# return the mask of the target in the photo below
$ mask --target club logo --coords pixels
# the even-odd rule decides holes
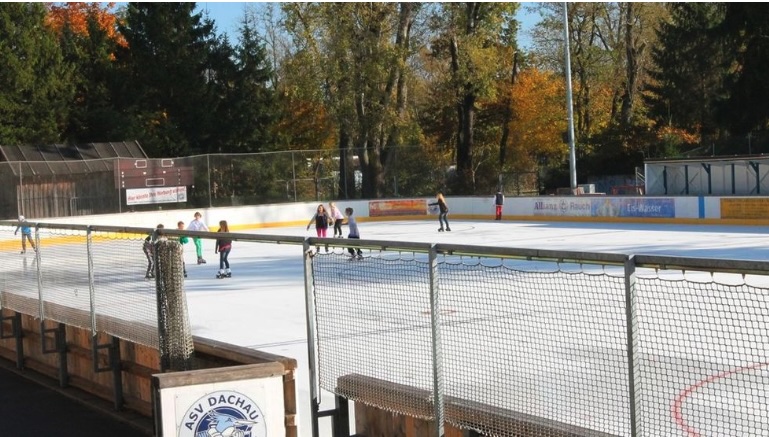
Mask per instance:
[[[193,403],[184,416],[180,425],[178,437],[267,437],[267,432],[265,421],[262,412],[256,403],[244,394],[233,391],[218,391],[203,396]]]

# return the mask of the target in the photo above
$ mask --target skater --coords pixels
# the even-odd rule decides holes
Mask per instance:
[[[307,226],[308,231],[313,222],[315,223],[317,237],[322,238],[326,238],[327,231],[329,224],[333,223],[333,220],[328,213],[323,205],[319,204],[316,212],[312,217],[309,222]],[[316,252],[319,251],[319,247],[316,245]],[[328,247],[326,244],[325,251],[328,252]]]
[[[18,218],[19,222],[13,235],[18,235],[19,230],[21,230],[21,239],[22,249],[21,254],[26,254],[26,242],[29,241],[33,250],[36,251],[36,247],[31,234],[31,229],[24,216],[20,214]]]
[[[347,217],[347,225],[349,226],[349,230],[348,239],[360,239],[359,228],[358,230],[357,222],[353,215],[354,210],[350,207],[345,209],[345,213]],[[363,255],[360,248],[354,248],[350,247],[347,249],[351,256],[350,260],[356,259],[362,259]]]
[[[231,249],[232,240],[224,237],[221,237],[216,239],[215,253],[219,254],[220,261],[219,262],[219,270],[216,277],[220,279],[223,278],[230,278],[231,274],[230,265],[228,259]],[[225,233],[229,232],[228,224],[226,220],[221,220],[219,223],[219,228],[218,232]]]
[[[502,216],[502,212],[504,201],[504,196],[501,189],[499,189],[496,194],[494,199],[495,209],[495,220],[501,220]]]
[[[439,208],[439,220],[440,228],[437,230],[440,232],[447,231],[451,231],[447,218],[447,215],[449,210],[443,194],[439,192],[437,195],[437,201],[428,205],[432,206],[437,205]],[[445,222],[445,228],[443,227]]]
[[[342,225],[344,220],[344,216],[339,208],[337,208],[335,202],[329,202],[330,211],[330,215],[333,220],[334,232],[334,238],[342,238],[343,236]]]
[[[183,276],[187,279],[186,262],[185,264],[183,253],[185,243],[186,245],[189,241],[189,237],[183,235],[178,237],[179,242],[182,246],[182,250],[183,272]],[[184,225],[185,225],[184,221],[179,221],[177,224],[177,229],[180,230],[185,230]]]
[[[187,230],[209,232],[209,229],[201,219],[202,215],[198,212],[195,212],[194,216],[194,220],[189,223]],[[205,264],[206,260],[202,257],[203,251],[202,243],[202,239],[198,237],[193,237],[193,241],[195,245],[197,258],[197,264]]]
[[[164,228],[164,224],[157,224],[157,232],[153,232],[145,238],[143,245],[143,251],[147,259],[147,268],[145,276],[145,279],[155,278],[155,266],[154,253],[155,243],[160,240],[160,236],[162,235],[160,230]],[[157,234],[157,238],[153,237]]]

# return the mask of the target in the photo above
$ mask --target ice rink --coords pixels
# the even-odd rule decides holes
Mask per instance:
[[[613,286],[600,289],[607,279],[585,278],[585,285],[574,289],[561,283],[571,278],[552,275],[552,262],[545,274],[519,282],[509,277],[476,286],[474,294],[448,284],[444,293],[457,310],[447,320],[445,335],[452,348],[445,357],[447,371],[463,372],[464,358],[494,355],[494,342],[489,348],[480,342],[490,337],[518,353],[481,367],[481,371],[453,383],[451,395],[479,392],[479,382],[487,385],[485,394],[497,393],[499,406],[619,435],[627,435],[627,375],[622,267],[614,267]],[[730,286],[687,290],[683,301],[670,298],[668,283],[642,299],[645,342],[638,346],[643,402],[655,409],[641,414],[654,427],[641,430],[647,436],[748,435],[757,428],[769,434],[769,404],[756,398],[769,389],[769,335],[764,327],[769,305],[769,275],[729,276]],[[186,244],[184,253],[188,274],[185,285],[193,335],[295,358],[299,437],[311,437],[310,392],[302,244],[235,241],[230,256],[233,278],[215,279],[219,264],[212,240],[204,240],[205,264],[196,264],[193,244]],[[479,245],[525,249],[763,261],[769,258],[769,228],[754,226],[678,225],[619,223],[532,222],[451,220],[451,232],[438,232],[438,220],[358,222],[363,240]],[[367,357],[356,357],[358,368],[344,371],[388,378],[385,370],[414,363],[398,361],[398,354],[423,354],[429,347],[429,328],[424,301],[409,307],[413,293],[388,288],[391,277],[383,278],[381,253],[364,251],[365,260],[350,262],[341,257],[317,258],[331,260],[329,274],[340,272],[366,284],[356,290],[333,289],[332,302],[350,306],[333,310],[325,324],[337,329],[325,349],[345,356],[348,346],[366,351]],[[155,327],[157,312],[152,282],[143,279],[146,263],[139,239],[97,241],[92,247],[96,290],[108,290],[109,298],[96,297],[96,311],[125,320],[145,321],[137,326]],[[43,237],[42,272],[47,298],[88,312],[90,304],[85,264],[75,268],[64,260],[84,259],[85,248],[77,244],[46,245]],[[5,275],[6,290],[22,290],[31,297],[37,297],[37,270],[33,251],[20,256],[15,241],[0,256],[10,273]],[[244,233],[276,236],[315,237],[315,230],[299,226],[257,229]],[[333,408],[334,397],[323,392],[321,410]],[[330,419],[322,418],[319,435],[330,436]],[[419,386],[423,387],[429,360],[421,361]],[[704,276],[703,283],[721,282],[720,276],[694,272]],[[134,332],[132,338],[152,337],[156,331]],[[375,301],[366,287],[376,288],[377,296],[391,299]],[[563,269],[602,269],[596,265],[570,266]],[[484,308],[472,305],[487,297]],[[493,285],[495,296],[484,296]],[[511,385],[522,391],[500,390]],[[488,318],[489,305],[497,315]],[[396,329],[401,337],[387,335]],[[331,249],[342,255],[342,246]],[[345,323],[335,328],[335,319]],[[536,283],[543,278],[551,285]]]
[[[297,245],[235,242],[230,257],[233,275],[230,279],[214,279],[218,267],[211,241],[205,241],[205,252],[208,264],[194,265],[194,251],[188,246],[185,254],[189,276],[185,283],[193,332],[196,335],[294,358],[298,361],[297,384],[299,433],[301,437],[311,437],[306,316],[305,308],[302,247]],[[673,225],[598,223],[462,221],[450,218],[452,232],[437,232],[438,221],[359,222],[362,239],[462,244],[587,252],[599,252],[751,260],[765,260],[769,251],[769,229],[756,226]],[[250,233],[273,235],[315,236],[314,228],[307,232],[304,227],[264,228]],[[675,412],[670,414],[670,429],[679,429],[682,435],[688,435],[680,423],[676,424]],[[322,398],[321,410],[333,407],[333,397],[327,393]],[[321,418],[321,436],[330,435],[330,421]]]

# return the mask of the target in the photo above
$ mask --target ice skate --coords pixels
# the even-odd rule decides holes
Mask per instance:
[[[225,277],[225,273],[223,269],[222,271],[221,269],[217,272],[216,277],[217,279],[221,279]]]
[[[206,264],[206,260],[201,257],[198,257],[197,262],[198,265],[202,264]]]
[[[227,269],[226,270],[224,274],[226,278],[231,278],[232,276],[231,270],[229,268]]]
[[[442,227],[438,229],[439,232],[443,232],[444,231],[444,227],[443,229]]]
[[[450,232],[451,230],[448,226],[446,229],[447,232]]]

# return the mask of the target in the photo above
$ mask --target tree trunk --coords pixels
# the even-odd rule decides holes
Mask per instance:
[[[508,96],[505,100],[504,110],[504,114],[502,122],[502,135],[499,148],[499,171],[502,172],[506,161],[507,144],[510,132],[510,123],[513,117],[513,112],[511,107],[512,103],[509,93]],[[516,82],[519,56],[518,52],[514,52],[513,63],[510,85],[514,86]]]

